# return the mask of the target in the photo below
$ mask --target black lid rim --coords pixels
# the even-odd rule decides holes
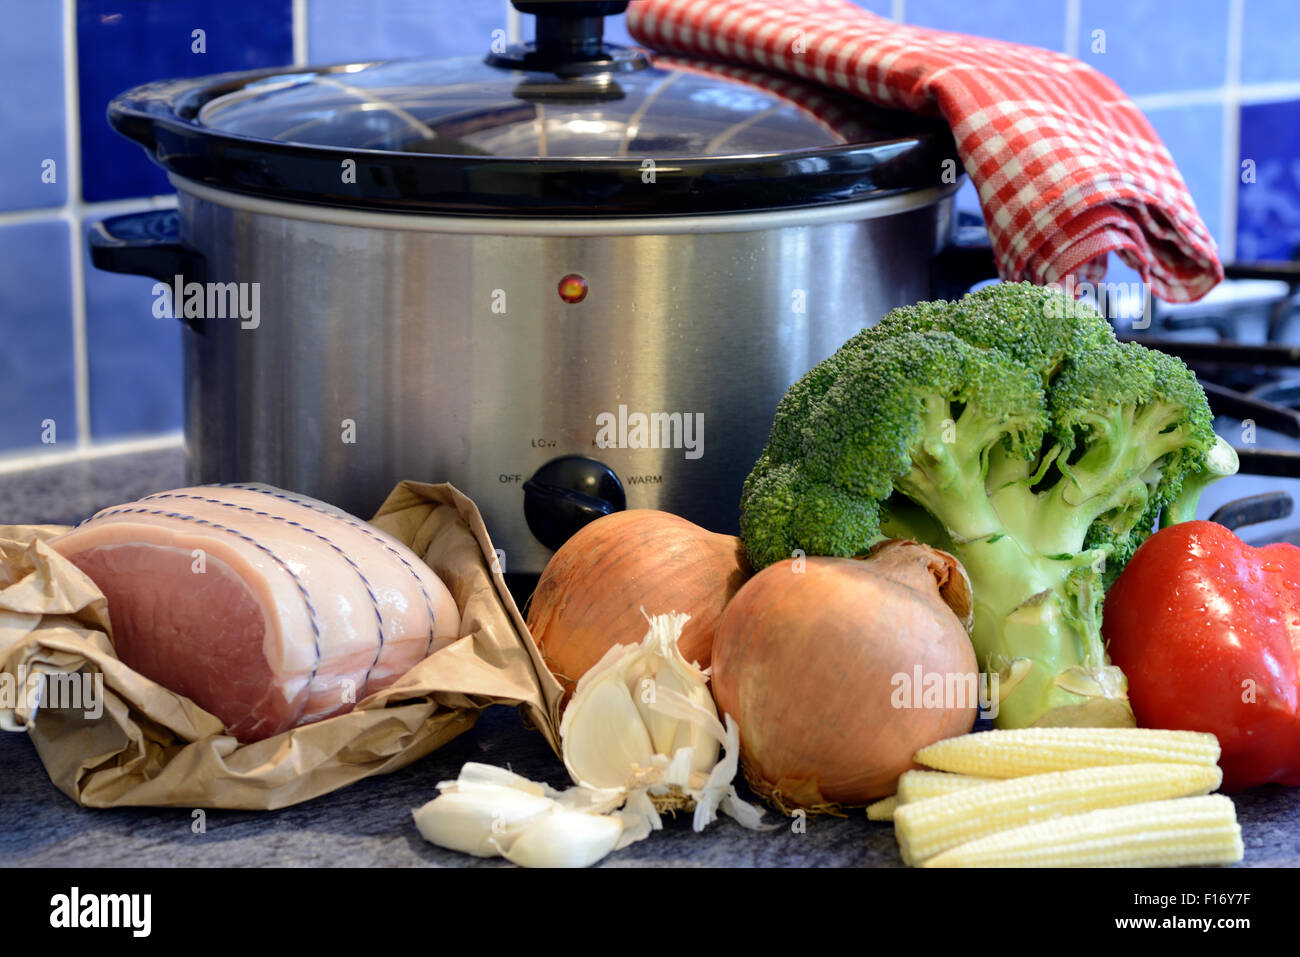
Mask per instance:
[[[340,72],[356,65],[338,67],[260,70],[146,84],[120,94],[108,105],[108,121],[119,132],[142,145],[157,164],[172,174],[219,189],[274,199],[356,209],[497,218],[522,215],[560,217],[688,215],[796,208],[855,202],[944,184],[945,159],[959,164],[952,136],[945,127],[886,140],[781,153],[682,158],[655,157],[652,178],[640,158],[551,159],[416,153],[286,143],[227,133],[199,125],[198,112],[207,101],[262,79],[306,73]],[[355,165],[345,183],[342,164],[350,159]]]

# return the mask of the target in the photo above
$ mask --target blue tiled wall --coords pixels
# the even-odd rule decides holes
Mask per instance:
[[[309,52],[312,62],[325,63],[418,56],[439,57],[465,56],[489,50],[494,31],[507,29],[507,6],[494,1],[457,2],[418,0],[375,0],[359,3],[354,0],[311,0],[308,17]]]
[[[0,79],[0,158],[0,210],[61,206],[67,199],[67,146],[65,113],[63,12],[60,3],[32,4],[24,0],[0,0],[0,35],[0,69],[9,74]],[[11,29],[17,23],[25,24],[22,30]]]
[[[1229,2],[1222,0],[1124,0],[1081,0],[1078,56],[1115,80],[1129,96],[1177,91],[1223,88],[1227,80]]]
[[[169,188],[165,177],[159,168],[140,161],[141,149],[111,130],[104,118],[110,99],[125,89],[159,78],[192,76],[291,64],[293,52],[291,0],[228,3],[217,0],[78,0],[76,28],[83,198],[91,202],[162,193]]]
[[[1237,244],[1240,255],[1253,259],[1288,259],[1300,257],[1300,100],[1245,105],[1241,117],[1241,155],[1243,162],[1242,176],[1247,180],[1239,185]]]
[[[0,229],[0,342],[0,447],[10,449],[77,441],[76,392],[69,243],[69,230],[65,220],[51,219],[7,225]]]
[[[977,2],[955,2],[951,0],[907,0],[904,6],[904,19],[907,23],[933,28],[995,37],[1004,40],[1062,50],[1066,35],[1066,5],[1062,3],[1027,3],[1023,0],[981,0]]]
[[[1260,84],[1300,80],[1300,16],[1295,0],[1246,0],[1244,12],[1241,65],[1241,80],[1245,83]]]
[[[86,334],[88,362],[89,428],[92,435],[103,440],[170,431],[181,428],[182,414],[179,371],[181,364],[181,325],[177,320],[155,317],[152,313],[154,279],[97,271],[85,257]]]
[[[1224,108],[1218,104],[1190,104],[1177,107],[1146,110],[1148,119],[1169,150],[1197,204],[1198,209],[1212,235],[1222,242],[1223,159],[1220,145],[1224,139]]]
[[[111,132],[103,116],[109,98],[129,85],[155,78],[288,64],[298,55],[317,63],[418,55],[444,56],[480,53],[508,23],[507,0],[300,0],[297,21],[292,0],[0,0],[0,282],[0,456],[175,432],[180,423],[180,333],[177,324],[152,317],[151,280],[99,273],[88,262],[83,235],[90,224],[105,216],[166,203],[167,181],[138,148]],[[857,0],[862,7],[906,22],[1042,45],[1079,56],[1115,79],[1142,106],[1176,158],[1212,233],[1237,258],[1291,257],[1300,247],[1300,12],[1291,0]],[[609,36],[626,43],[622,22],[612,21]],[[47,421],[55,422],[56,443],[45,442]],[[1252,173],[1243,183],[1240,162],[1248,160]],[[195,30],[202,30],[203,51],[197,51]]]

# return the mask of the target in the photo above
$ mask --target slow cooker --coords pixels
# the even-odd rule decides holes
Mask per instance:
[[[665,508],[715,531],[736,531],[740,487],[765,441],[775,406],[792,381],[891,308],[936,295],[936,264],[952,253],[952,198],[961,174],[950,132],[937,120],[881,111],[830,91],[731,67],[669,58],[602,42],[602,17],[624,10],[625,2],[515,3],[538,18],[535,42],[448,61],[405,60],[241,73],[152,83],[121,94],[109,107],[109,122],[167,170],[178,194],[178,209],[106,220],[91,237],[93,262],[100,268],[155,277],[155,293],[184,324],[185,434],[192,482],[256,481],[292,488],[366,516],[403,479],[450,481],[477,501],[508,572],[539,573],[553,550],[586,521],[618,508]],[[972,260],[992,274],[986,251]]]

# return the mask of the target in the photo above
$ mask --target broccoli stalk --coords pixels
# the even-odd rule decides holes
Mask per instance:
[[[1027,284],[1001,284],[954,303],[924,303],[895,312],[857,336],[792,387],[777,412],[768,445],[744,486],[741,535],[756,570],[795,553],[857,556],[885,537],[909,537],[949,551],[964,563],[976,600],[972,640],[984,667],[1000,675],[999,727],[1039,724],[1132,725],[1123,676],[1106,658],[1100,627],[1104,588],[1151,530],[1157,518],[1191,514],[1207,482],[1236,470],[1212,430],[1208,406],[1194,377],[1179,360],[1116,339],[1098,314],[1052,290]]]
[[[1204,466],[1188,475],[1179,493],[1161,510],[1160,528],[1194,519],[1201,495],[1208,486],[1219,479],[1236,474],[1239,464],[1236,450],[1220,437],[1208,454]]]

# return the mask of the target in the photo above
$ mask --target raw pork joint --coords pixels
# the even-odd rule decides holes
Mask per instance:
[[[178,489],[101,511],[51,544],[94,580],[107,599],[116,653],[129,667],[193,701],[222,720],[234,736],[247,743],[350,710],[355,702],[388,686],[412,666],[459,635],[460,615],[444,583],[409,548],[373,526],[318,500],[261,485],[220,485]]]

